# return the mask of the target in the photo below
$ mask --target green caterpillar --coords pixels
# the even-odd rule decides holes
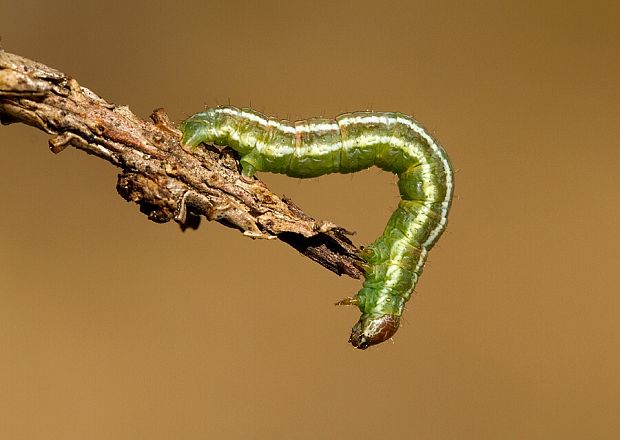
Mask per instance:
[[[225,106],[208,109],[192,116],[181,124],[184,146],[195,147],[202,143],[231,147],[239,153],[243,175],[251,177],[258,171],[266,171],[300,178],[315,177],[331,173],[353,173],[374,165],[397,175],[401,201],[389,220],[382,235],[364,250],[362,256],[367,264],[363,286],[356,296],[343,300],[339,304],[357,305],[363,314],[354,326],[349,340],[355,347],[363,349],[391,338],[398,329],[405,304],[409,299],[423,269],[427,254],[445,229],[454,187],[453,173],[447,154],[415,120],[401,113],[387,112],[359,112],[343,114],[333,119],[317,118],[293,122],[266,117],[255,110]]]

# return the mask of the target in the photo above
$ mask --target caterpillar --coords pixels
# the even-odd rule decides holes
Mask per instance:
[[[367,111],[342,114],[333,119],[315,118],[293,122],[267,117],[257,111],[229,106],[220,106],[197,113],[181,123],[182,144],[195,149],[200,143],[231,147],[239,153],[243,176],[251,177],[258,171],[280,173],[299,178],[310,178],[332,173],[352,173],[374,166],[397,175],[401,199],[396,210],[391,216],[382,235],[362,251],[362,258],[366,263],[364,284],[355,296],[342,300],[338,304],[355,305],[361,310],[361,317],[353,327],[349,341],[355,348],[364,349],[391,338],[398,329],[405,304],[409,299],[422,271],[427,255],[446,227],[454,186],[453,174],[449,159],[442,147],[411,117],[397,112],[373,112]]]

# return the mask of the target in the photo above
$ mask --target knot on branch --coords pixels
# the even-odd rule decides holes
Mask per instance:
[[[173,195],[168,188],[152,178],[136,173],[126,171],[119,174],[116,188],[118,193],[127,201],[136,203],[140,206],[140,211],[148,216],[149,220],[159,223],[165,223],[173,219],[177,210],[177,206],[172,202],[174,199]]]

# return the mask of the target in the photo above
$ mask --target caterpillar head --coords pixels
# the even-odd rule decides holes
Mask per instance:
[[[353,328],[349,341],[354,347],[364,350],[370,346],[378,344],[392,337],[399,328],[400,320],[400,316],[391,314],[383,315],[371,315],[363,314]]]

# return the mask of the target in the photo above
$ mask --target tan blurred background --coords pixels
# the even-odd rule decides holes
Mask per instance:
[[[358,311],[332,306],[335,301],[356,291],[360,282],[335,276],[279,242],[253,241],[215,223],[204,223],[199,230],[182,233],[175,224],[155,225],[115,193],[116,170],[106,163],[71,149],[55,157],[47,149],[47,135],[20,124],[0,128],[3,212],[0,218],[0,439],[232,439],[314,438],[516,439],[620,439],[620,273],[619,194],[620,7],[611,2],[367,2],[189,1],[182,8],[171,2],[16,2],[0,0],[0,32],[4,48],[65,71],[99,94],[144,116],[162,105],[176,122],[204,107],[228,102],[293,119],[373,108],[413,114],[443,142],[457,170],[457,192],[447,231],[433,253],[395,341],[364,352],[349,347],[347,338]],[[265,174],[260,176],[278,193],[293,197],[308,213],[358,231],[356,242],[367,243],[379,234],[398,200],[394,177],[374,170],[349,176],[331,176],[304,181]]]

